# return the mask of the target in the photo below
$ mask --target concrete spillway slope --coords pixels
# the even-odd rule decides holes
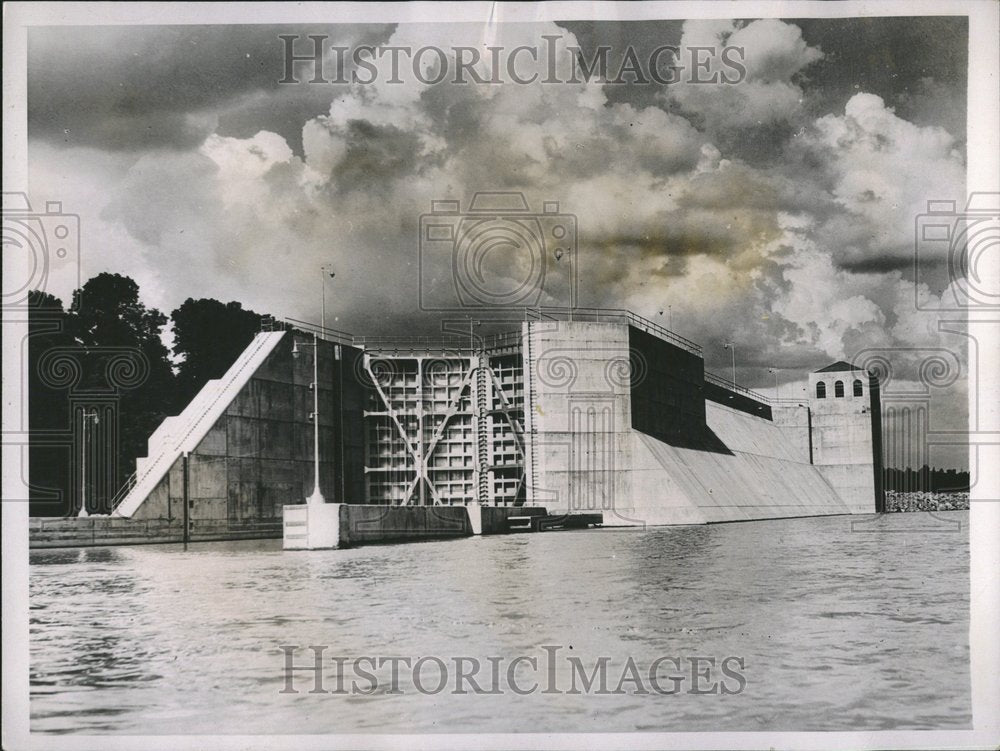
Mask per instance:
[[[717,399],[733,399],[732,407],[708,399],[702,356],[694,348],[624,324],[585,322],[529,322],[523,325],[526,376],[529,483],[534,501],[557,513],[603,511],[605,526],[688,524],[851,513],[832,484],[810,460],[810,440],[806,415],[785,415],[776,423],[766,405],[719,387],[711,389]]]
[[[633,431],[633,472],[629,518],[649,524],[701,523],[851,513],[849,509],[824,477],[790,441],[781,428],[769,421],[710,402],[706,404],[706,423],[727,450],[710,451],[674,446],[638,431]]]
[[[206,384],[180,415],[166,418],[149,439],[147,457],[137,459],[136,483],[112,513],[116,516],[131,517],[166,475],[183,453],[193,451],[281,340],[285,332],[261,332],[255,338],[223,376]]]

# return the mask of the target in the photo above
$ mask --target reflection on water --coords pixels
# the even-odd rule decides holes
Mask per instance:
[[[874,517],[860,528],[845,517],[654,529],[645,531],[603,530],[494,537],[334,551],[284,553],[276,541],[31,552],[31,714],[35,732],[228,733],[403,732],[413,731],[822,730],[968,727],[970,723],[967,511]],[[342,696],[306,694],[283,694],[283,645],[317,645],[329,645],[327,655],[475,657],[541,655],[541,645],[558,645],[591,666],[604,655],[620,666],[630,657],[641,666],[663,656],[743,656],[748,687],[738,695],[589,695],[585,694],[421,695],[406,685],[403,695]]]

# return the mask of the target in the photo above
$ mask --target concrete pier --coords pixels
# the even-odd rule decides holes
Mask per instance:
[[[464,507],[431,506],[402,507],[398,506],[339,504],[301,505],[284,506],[284,529],[283,548],[289,550],[326,549],[347,547],[355,545],[471,536],[473,532],[468,513]]]
[[[281,537],[281,525],[272,521],[248,521],[240,523],[231,523],[226,520],[199,521],[191,525],[186,536],[182,519],[135,519],[116,517],[92,517],[86,518],[30,518],[29,523],[29,547],[36,549],[153,544],[234,540],[272,539]]]
[[[529,519],[528,530],[539,530],[539,524],[530,522],[548,517],[545,507],[493,507],[476,504],[469,506],[400,506],[345,504],[300,504],[284,506],[283,548],[287,550],[333,549],[360,545],[450,538],[507,533],[513,531],[509,519]]]

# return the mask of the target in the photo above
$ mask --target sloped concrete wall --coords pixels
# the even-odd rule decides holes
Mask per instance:
[[[796,460],[805,463],[812,463],[811,428],[811,417],[809,407],[804,404],[785,404],[772,406],[772,420],[784,434],[787,442],[795,453]]]
[[[799,450],[789,442],[780,428],[772,423],[720,405],[709,403],[706,410],[707,423],[729,452],[704,451],[672,446],[637,432],[635,455],[647,452],[655,462],[644,461],[653,468],[637,475],[635,503],[637,514],[647,513],[653,520],[646,523],[692,523],[680,520],[687,518],[715,522],[849,513],[849,509],[815,467],[801,460]],[[662,522],[662,518],[672,518],[678,521]]]
[[[627,325],[562,322],[526,323],[526,360],[529,364],[530,432],[534,501],[557,513],[602,510],[605,526],[689,524],[846,513],[850,510],[824,476],[809,461],[808,418],[805,412],[782,416],[781,423],[705,399],[703,391],[692,388],[691,355],[664,341],[630,331]],[[635,409],[654,410],[655,414],[633,414]]]
[[[234,526],[263,522],[280,525],[283,505],[300,502],[312,492],[314,466],[313,427],[309,415],[313,407],[311,337],[290,332],[258,368],[187,458],[187,515],[192,533],[222,521]],[[352,502],[363,502],[363,433],[360,429],[364,396],[353,366],[359,351],[349,347],[340,347],[341,360],[333,343],[320,341],[318,362],[320,413],[320,488],[330,502],[350,493]],[[134,513],[133,519],[184,519],[185,478],[183,458],[179,458]],[[303,356],[292,357],[293,339],[298,338]]]

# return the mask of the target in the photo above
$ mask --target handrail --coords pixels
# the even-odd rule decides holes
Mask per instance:
[[[438,351],[447,350],[461,353],[491,349],[509,345],[520,339],[521,331],[506,331],[484,337],[475,336],[475,345],[471,344],[469,336],[458,332],[448,332],[436,337],[395,335],[379,336],[353,335],[347,332],[293,318],[275,319],[271,322],[284,328],[291,326],[346,344],[375,351],[415,352],[423,350]],[[588,322],[627,323],[672,343],[703,358],[703,349],[697,343],[627,309],[579,307],[540,306],[520,309],[525,321],[560,320]],[[705,381],[744,395],[766,404],[803,403],[802,398],[772,398],[705,371]]]
[[[355,336],[352,341],[353,345],[370,351],[419,352],[423,351],[465,353],[494,349],[520,342],[521,331],[506,331],[491,335],[471,337],[457,333],[450,333],[435,337],[425,336]]]
[[[623,322],[637,327],[679,346],[689,352],[702,357],[703,350],[700,345],[654,322],[626,309],[617,309],[582,307],[556,307],[545,306],[525,309],[525,316],[534,315],[537,320],[563,320],[593,322]]]
[[[743,394],[760,402],[767,404],[771,404],[773,400],[769,397],[763,395],[748,388],[734,384],[732,380],[722,378],[705,370],[704,377],[705,381],[734,392]]]
[[[282,319],[268,318],[261,326],[288,328],[298,328],[321,337],[354,346],[384,349],[392,345],[394,349],[417,350],[421,344],[440,349],[472,350],[491,346],[491,339],[497,342],[506,342],[505,337],[519,335],[518,332],[506,332],[479,339],[483,343],[475,346],[468,345],[469,338],[458,332],[451,332],[435,337],[409,337],[401,335],[373,336],[355,335],[345,331],[298,319],[288,317]],[[535,320],[572,321],[619,323],[629,324],[655,335],[699,356],[703,354],[702,347],[693,341],[629,310],[591,307],[571,307],[542,306],[530,308],[498,310],[506,315],[500,320],[508,320],[511,312],[521,312],[525,321]]]
[[[125,481],[123,484],[109,501],[110,512],[113,513],[136,484],[137,482],[137,472],[133,472]]]
[[[316,333],[320,338],[327,339],[331,339],[343,344],[352,344],[356,337],[352,334],[348,332],[293,318],[283,318],[280,322],[292,324],[293,328],[300,328],[309,333]]]

